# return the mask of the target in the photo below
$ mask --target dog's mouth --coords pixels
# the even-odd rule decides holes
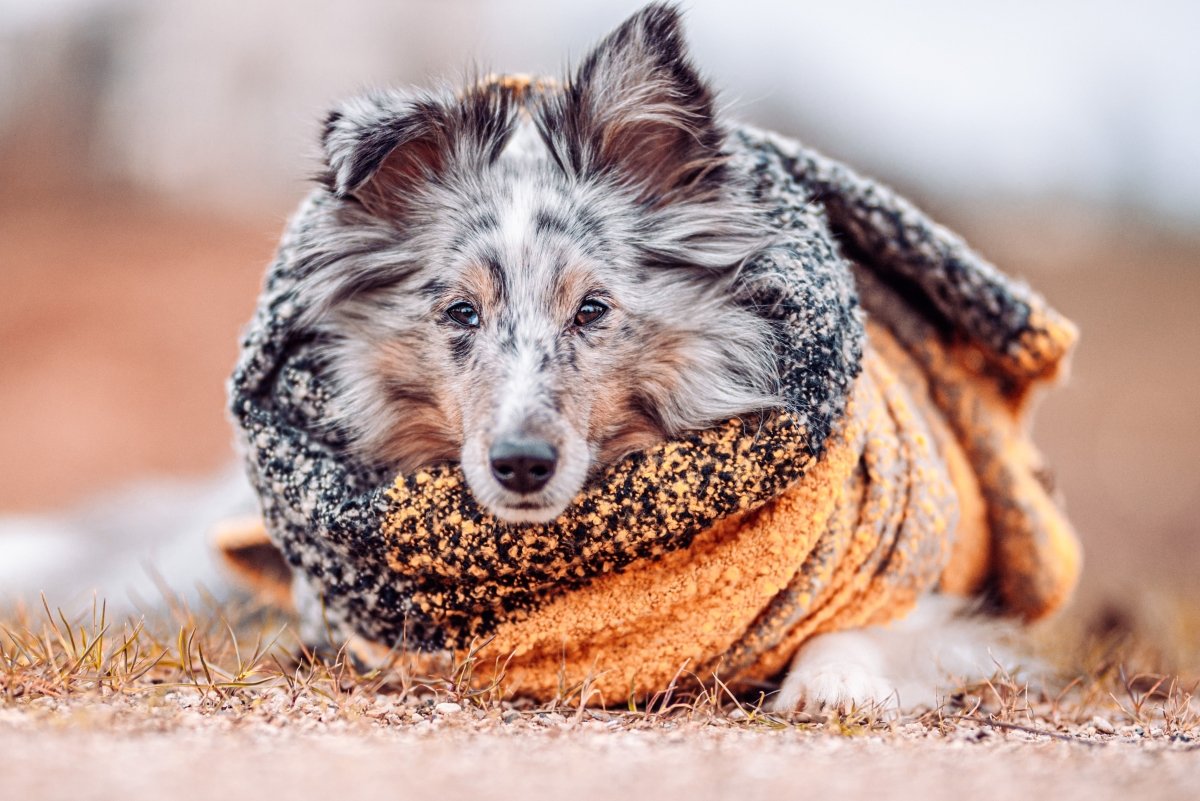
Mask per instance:
[[[551,505],[543,505],[530,501],[522,501],[511,504],[490,506],[489,510],[497,517],[508,522],[517,523],[547,523],[558,517],[565,509],[565,504]]]

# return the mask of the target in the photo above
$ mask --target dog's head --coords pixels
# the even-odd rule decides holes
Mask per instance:
[[[599,44],[564,85],[521,90],[499,81],[481,82],[440,94],[375,93],[347,102],[329,116],[324,135],[327,187],[336,200],[306,246],[310,273],[304,285],[334,382],[336,420],[364,461],[406,470],[441,461],[459,461],[476,498],[500,517],[517,521],[551,520],[570,502],[594,467],[683,431],[768,407],[776,403],[776,371],[769,327],[730,298],[742,261],[764,244],[765,229],[724,155],[723,129],[715,118],[713,97],[688,60],[674,8],[653,4],[635,15]]]

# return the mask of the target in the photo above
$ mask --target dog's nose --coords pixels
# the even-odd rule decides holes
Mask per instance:
[[[494,476],[503,487],[516,493],[527,494],[540,490],[553,476],[557,463],[557,451],[552,445],[544,441],[532,439],[507,439],[496,442],[489,451],[490,464]]]

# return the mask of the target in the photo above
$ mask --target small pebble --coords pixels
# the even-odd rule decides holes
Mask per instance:
[[[728,719],[732,721],[742,721],[746,720],[748,716],[746,712],[740,708],[736,708],[728,714]]]
[[[1091,725],[1095,728],[1097,732],[1110,735],[1116,733],[1116,730],[1113,724],[1108,720],[1101,716],[1094,716],[1091,721]]]
[[[460,704],[452,702],[442,702],[437,704],[434,708],[436,712],[442,715],[452,715],[462,712],[462,708]]]

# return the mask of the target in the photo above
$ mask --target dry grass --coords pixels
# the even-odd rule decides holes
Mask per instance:
[[[1193,799],[1200,782],[1200,718],[1196,682],[1169,670],[1163,653],[1179,653],[1178,641],[1161,646],[1125,617],[1108,615],[1088,627],[1063,626],[1043,658],[1059,664],[1021,678],[1002,672],[977,685],[952,688],[938,709],[899,717],[868,708],[844,714],[776,715],[764,709],[764,695],[737,696],[718,680],[700,687],[681,680],[645,705],[598,708],[588,683],[567,687],[545,705],[510,697],[501,685],[472,686],[472,657],[438,675],[422,675],[399,653],[381,670],[362,671],[340,650],[318,655],[301,649],[290,621],[254,606],[187,609],[177,604],[147,620],[110,620],[100,602],[86,614],[72,618],[47,604],[0,618],[0,797],[41,801],[171,796],[228,801],[256,788],[290,799],[511,798],[527,801],[662,798],[772,800],[804,793],[847,801],[885,797],[956,801],[966,798],[1056,798],[1060,801],[1143,798]]]
[[[419,675],[401,652],[382,668],[364,671],[340,649],[316,654],[305,649],[295,637],[291,621],[253,604],[192,610],[176,602],[153,618],[111,620],[99,600],[88,613],[72,618],[48,604],[16,611],[0,623],[0,710],[36,717],[40,711],[73,712],[100,706],[137,728],[139,715],[151,713],[161,728],[198,715],[246,722],[319,720],[357,727],[421,726],[453,716],[474,726],[523,722],[576,726],[591,720],[624,730],[693,726],[765,730],[799,729],[846,737],[871,735],[984,739],[999,734],[1096,744],[1112,742],[1160,742],[1200,750],[1200,677],[1179,672],[1180,642],[1158,643],[1127,615],[1107,611],[1086,625],[1060,623],[1040,644],[1039,669],[1012,674],[1002,669],[983,683],[949,688],[939,708],[900,717],[875,709],[857,709],[847,713],[781,715],[766,711],[767,690],[750,697],[736,694],[718,679],[702,686],[681,672],[680,680],[646,704],[600,709],[588,683],[562,687],[558,697],[542,705],[509,696],[501,681],[481,688],[472,683],[473,655],[439,675]]]

